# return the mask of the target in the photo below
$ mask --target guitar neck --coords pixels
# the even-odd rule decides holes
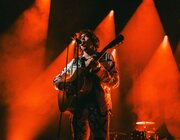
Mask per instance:
[[[101,58],[109,48],[111,48],[117,44],[123,41],[124,40],[124,36],[120,35],[116,37],[117,38],[112,41],[106,46],[104,48],[101,52],[99,52],[98,56],[94,58],[95,61],[99,61]]]
[[[101,58],[106,52],[109,48],[107,48],[105,47],[102,51],[98,53],[98,56],[94,58],[95,61],[99,61]]]

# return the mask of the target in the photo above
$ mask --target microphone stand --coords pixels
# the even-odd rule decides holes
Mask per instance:
[[[61,128],[62,124],[62,120],[63,112],[60,110],[59,125],[58,129],[57,140],[60,140]],[[66,68],[65,77],[65,81],[63,85],[65,90],[66,85],[67,71],[68,56],[69,50],[69,46],[67,46],[66,59]],[[65,91],[63,91],[63,98],[62,96],[63,100],[62,98],[62,105],[61,103],[63,109],[65,96]],[[60,98],[60,94],[61,94],[59,90],[58,97],[58,101],[59,109],[60,109],[59,98]]]
[[[79,44],[76,40],[76,47],[75,51],[76,59],[76,84],[75,87],[76,91],[75,95],[76,93],[75,104],[75,112],[73,113],[77,114],[78,109],[79,105],[79,89],[78,85],[79,81],[79,75],[78,77],[79,73],[79,67],[78,69],[79,60]],[[74,122],[75,120],[75,126],[74,131],[76,135],[77,133],[76,134],[77,129],[76,127],[77,125],[77,121],[75,118]],[[74,137],[76,137],[75,134]]]

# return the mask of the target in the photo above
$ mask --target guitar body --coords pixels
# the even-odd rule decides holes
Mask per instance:
[[[58,105],[61,112],[66,112],[64,111],[69,110],[74,107],[74,103],[76,98],[74,97],[76,96],[71,96],[67,97],[65,92],[62,91],[62,93],[59,93],[58,96]]]
[[[78,68],[71,77],[68,76],[67,80],[66,78],[66,83],[65,88],[62,92],[58,94],[58,104],[61,111],[62,112],[63,112],[69,109],[70,110],[75,107],[75,103],[78,97],[78,101],[83,100],[88,94],[92,88],[93,85],[92,80],[90,77],[85,76],[85,72],[86,73],[83,68]],[[77,72],[78,74],[78,79],[77,76]],[[61,78],[64,79],[64,78],[65,77]],[[86,84],[87,83],[89,84]]]

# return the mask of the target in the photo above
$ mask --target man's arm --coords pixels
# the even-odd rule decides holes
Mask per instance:
[[[73,67],[72,69],[74,60],[73,58],[70,62],[70,63],[67,64],[67,67],[64,68],[61,73],[56,76],[55,77],[53,81],[54,88],[57,90],[62,90],[63,88],[63,84],[64,86],[63,81],[63,76],[66,74],[70,74],[70,76],[73,72]]]
[[[119,76],[118,71],[115,65],[115,60],[114,62],[113,56],[107,53],[106,53],[103,60],[101,61],[100,62],[98,68],[99,66],[99,70],[96,73],[96,74],[99,78],[101,82],[105,83],[106,85],[110,87],[115,88],[119,85]]]

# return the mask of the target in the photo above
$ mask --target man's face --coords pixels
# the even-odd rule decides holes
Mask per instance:
[[[88,53],[93,53],[95,51],[94,48],[92,40],[89,38],[87,34],[82,34],[80,39],[82,43],[81,45],[80,43],[80,46],[82,50]]]

